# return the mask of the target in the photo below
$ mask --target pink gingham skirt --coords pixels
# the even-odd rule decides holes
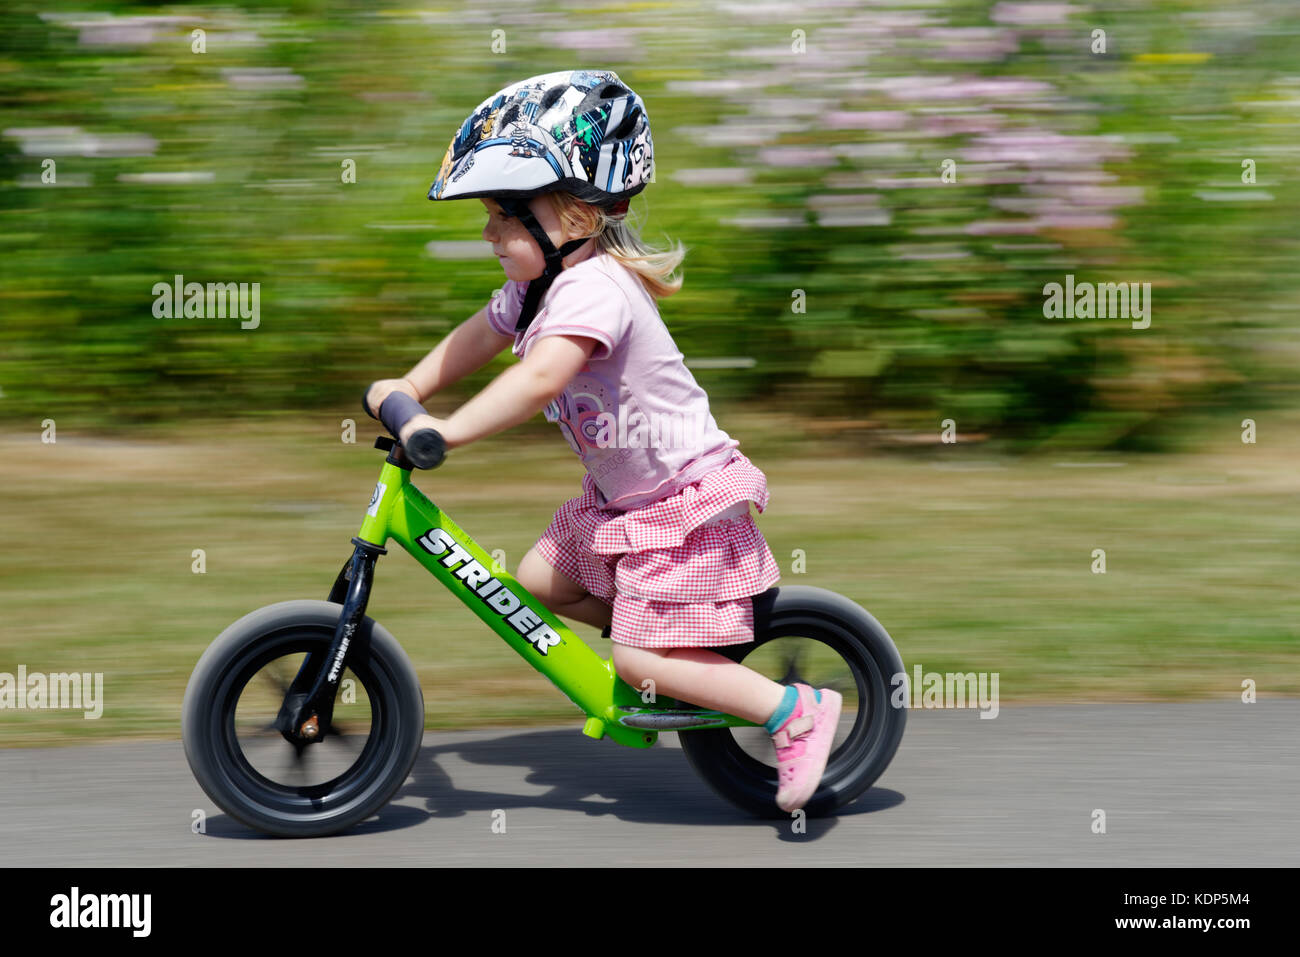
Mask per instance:
[[[589,473],[583,477],[583,493],[563,503],[534,547],[550,565],[613,607],[611,634],[613,641],[639,647],[712,647],[753,641],[752,596],[767,590],[779,580],[779,567],[747,508],[752,501],[761,513],[769,503],[765,475],[736,449],[730,463],[666,498],[623,513],[598,506],[595,483]]]

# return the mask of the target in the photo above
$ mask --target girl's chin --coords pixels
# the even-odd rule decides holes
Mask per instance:
[[[525,282],[537,278],[541,275],[541,270],[538,270],[535,275],[526,275],[523,271],[512,265],[507,265],[502,261],[503,270],[509,280],[519,282]]]

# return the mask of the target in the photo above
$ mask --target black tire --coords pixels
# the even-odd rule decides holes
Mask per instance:
[[[328,779],[312,785],[278,783],[253,766],[245,752],[250,736],[240,739],[234,719],[242,696],[255,676],[269,673],[265,666],[293,655],[327,654],[342,607],[327,601],[298,600],[274,604],[248,614],[223,631],[200,658],[186,689],[182,713],[182,733],[186,757],[201,788],[220,809],[246,826],[268,834],[285,837],[315,837],[339,832],[377,813],[404,783],[419,753],[424,727],[424,704],[418,678],[404,650],[384,628],[365,616],[349,648],[347,669],[366,698],[353,720],[369,719],[364,739],[327,734],[302,752],[309,758],[331,740],[350,741],[357,754],[356,761]],[[266,726],[258,745],[293,757],[294,747]],[[274,688],[261,696],[265,701],[277,701]],[[336,703],[335,724],[345,722]]]
[[[755,639],[752,643],[710,649],[736,661],[753,665],[774,642],[811,643],[824,661],[838,661],[840,665],[822,671],[841,671],[841,683],[825,680],[814,687],[832,687],[845,695],[845,711],[819,788],[803,809],[808,817],[826,816],[865,793],[886,769],[898,748],[905,728],[906,709],[891,706],[892,679],[904,671],[902,660],[886,630],[862,607],[835,592],[808,586],[781,586],[754,597]],[[777,784],[774,750],[763,728],[726,728],[679,732],[680,745],[691,765],[719,796],[757,817],[790,818],[775,803]],[[817,677],[798,673],[793,663],[786,672],[767,675],[784,683]],[[766,761],[754,756],[770,751]],[[765,673],[773,668],[755,667]],[[849,713],[855,699],[856,713]]]

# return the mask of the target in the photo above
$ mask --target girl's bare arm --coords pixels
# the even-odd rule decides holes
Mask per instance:
[[[440,432],[450,449],[505,430],[529,419],[555,398],[585,365],[598,344],[596,339],[558,334],[542,338],[533,345],[523,361],[505,370],[479,393],[446,419],[417,415],[407,422],[400,437],[404,441],[421,428],[433,428]]]
[[[401,379],[379,380],[372,385],[366,396],[370,408],[377,411],[385,398],[394,390],[404,391],[420,402],[481,368],[513,342],[513,336],[502,336],[489,325],[486,306],[475,315],[461,323]]]
[[[458,326],[406,375],[405,379],[415,386],[419,393],[415,398],[422,401],[479,369],[513,343],[514,336],[497,334],[488,321],[488,307],[484,306],[473,316]]]

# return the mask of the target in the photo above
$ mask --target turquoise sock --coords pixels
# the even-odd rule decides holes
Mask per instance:
[[[774,734],[789,718],[793,713],[798,700],[798,690],[792,685],[787,685],[783,699],[771,716],[763,726],[769,735]],[[816,700],[820,703],[821,699],[819,691],[815,691]]]

